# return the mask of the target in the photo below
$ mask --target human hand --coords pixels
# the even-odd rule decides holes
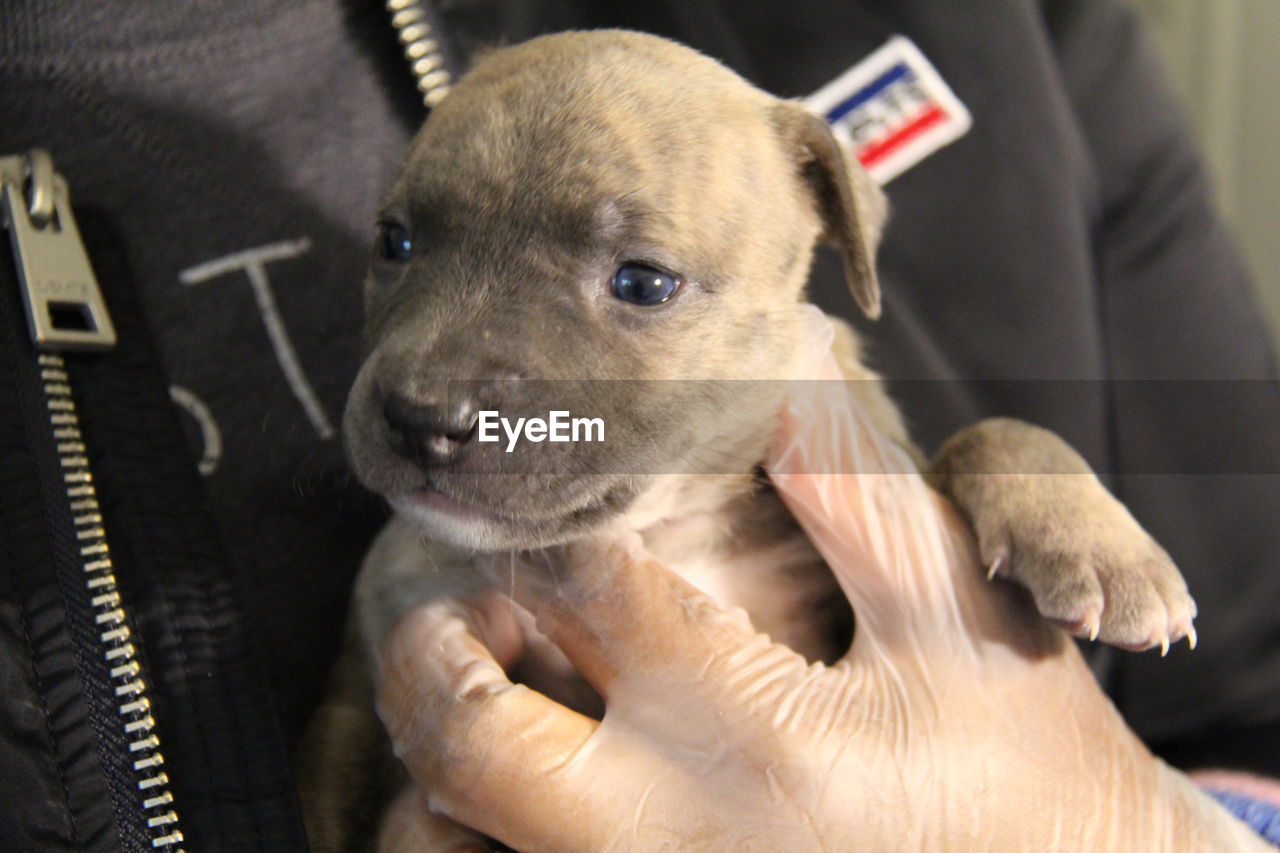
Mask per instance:
[[[440,601],[421,607],[394,629],[381,650],[380,712],[418,788],[398,801],[384,828],[383,849],[486,849],[440,813],[525,851],[679,850],[1100,850],[1267,849],[1261,841],[1140,745],[1100,691],[1071,641],[1039,617],[1020,588],[985,580],[966,529],[946,504],[905,469],[895,449],[878,438],[837,383],[812,383],[785,411],[771,470],[774,483],[836,574],[855,611],[858,631],[848,656],[833,666],[812,665],[753,631],[744,613],[724,610],[646,555],[636,538],[575,544],[558,553],[557,585],[519,591],[517,596],[607,703],[603,721],[582,716],[508,680],[502,667],[512,645],[482,607]]]

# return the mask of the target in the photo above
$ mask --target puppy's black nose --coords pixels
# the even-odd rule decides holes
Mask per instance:
[[[385,400],[383,410],[384,417],[390,429],[391,447],[397,454],[429,466],[446,464],[456,458],[462,446],[470,440],[475,433],[478,416],[478,406],[471,399],[451,400],[445,403],[414,401],[393,392]]]

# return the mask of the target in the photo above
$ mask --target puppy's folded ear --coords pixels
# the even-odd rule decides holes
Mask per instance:
[[[875,269],[875,254],[887,214],[887,199],[863,168],[849,156],[824,119],[809,112],[796,102],[781,102],[774,107],[774,122],[812,194],[825,226],[823,240],[834,245],[841,251],[847,282],[858,305],[869,318],[876,319],[881,313],[880,289]]]

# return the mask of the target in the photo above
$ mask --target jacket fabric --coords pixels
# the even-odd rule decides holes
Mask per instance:
[[[338,436],[343,403],[360,358],[360,285],[379,203],[423,114],[382,4],[342,0],[160,3],[14,0],[0,16],[0,155],[43,146],[67,178],[93,261],[123,333],[118,352],[70,361],[87,420],[117,566],[156,696],[155,716],[189,849],[289,849],[303,844],[285,758],[317,701],[341,634],[351,578],[385,512],[347,473]],[[1280,394],[1273,351],[1179,110],[1132,15],[1119,0],[824,2],[441,0],[433,7],[449,58],[461,70],[476,48],[572,27],[625,26],[672,36],[712,55],[777,96],[807,96],[900,32],[919,46],[974,116],[970,132],[888,184],[892,214],[879,259],[886,310],[876,324],[859,319],[832,254],[819,253],[811,281],[815,302],[855,322],[925,449],[983,415],[1016,415],[1057,431],[1084,454],[1183,570],[1200,607],[1198,649],[1155,655],[1102,654],[1096,668],[1137,734],[1176,763],[1237,766],[1280,775],[1280,543],[1271,529],[1280,512]],[[139,838],[115,805],[130,798],[91,724],[94,690],[74,643],[73,595],[57,583],[58,525],[41,498],[39,418],[29,414],[3,421],[4,493],[0,501],[0,721],[5,849],[121,849]],[[4,410],[29,409],[30,348],[6,326]],[[0,277],[15,327],[20,313],[10,269]]]

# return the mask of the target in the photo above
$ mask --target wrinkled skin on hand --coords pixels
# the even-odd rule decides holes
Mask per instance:
[[[440,814],[525,851],[1263,850],[1271,848],[1142,746],[1101,692],[1072,642],[1039,616],[1020,587],[986,580],[967,530],[947,504],[906,470],[897,449],[880,441],[836,382],[818,382],[788,404],[770,467],[771,478],[841,581],[857,616],[857,636],[846,658],[833,666],[814,665],[753,631],[744,612],[727,611],[646,556],[633,536],[568,546],[555,553],[555,583],[525,579],[513,593],[605,699],[607,710],[601,722],[576,713],[508,680],[503,670],[511,641],[495,629],[505,620],[485,618],[501,602],[435,602],[416,609],[389,634],[380,654],[379,709],[418,789],[400,798],[385,822],[381,849],[486,850],[482,841]],[[824,379],[838,376],[829,359],[819,370]]]

